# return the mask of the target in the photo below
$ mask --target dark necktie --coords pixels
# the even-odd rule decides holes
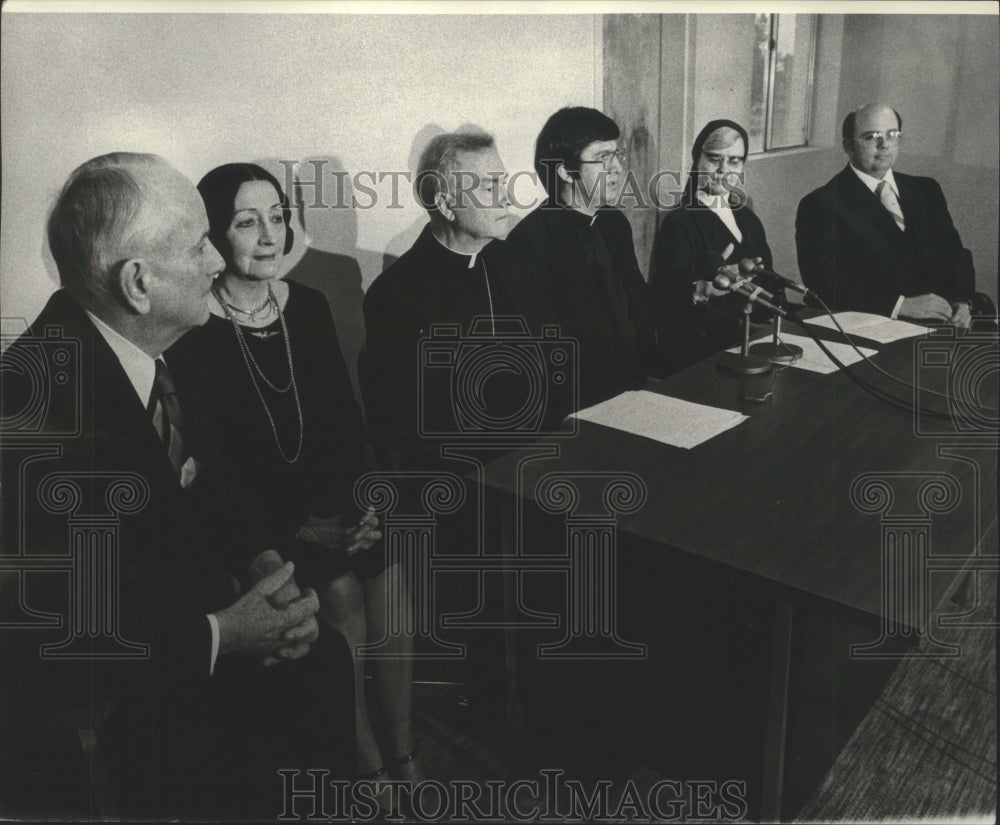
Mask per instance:
[[[149,408],[156,431],[163,442],[174,470],[179,478],[186,456],[183,433],[184,429],[182,413],[173,381],[165,362],[158,358],[155,362],[155,374],[153,387],[149,403]]]

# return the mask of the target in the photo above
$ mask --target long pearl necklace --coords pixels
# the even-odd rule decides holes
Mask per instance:
[[[284,315],[269,283],[267,287],[268,291],[268,303],[277,313],[284,338],[289,374],[288,384],[283,387],[278,387],[268,379],[260,367],[246,341],[241,327],[227,304],[223,299],[216,285],[212,286],[213,294],[232,325],[252,382],[266,414],[272,431],[279,454],[286,463],[293,464],[298,460],[302,448],[304,427],[301,405],[295,377],[290,339]],[[273,414],[269,408],[257,379],[257,375],[274,391],[281,394],[292,390],[298,418],[298,443],[294,455],[290,458],[286,455],[279,438]]]

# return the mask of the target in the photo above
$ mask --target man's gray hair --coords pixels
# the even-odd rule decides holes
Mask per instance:
[[[437,212],[436,199],[440,192],[448,193],[449,176],[458,169],[458,157],[460,153],[481,151],[493,147],[495,143],[494,136],[484,132],[454,132],[437,135],[431,140],[420,155],[414,187],[415,194],[419,203],[433,215]]]
[[[140,228],[139,219],[145,197],[148,198],[149,182],[140,172],[166,166],[165,161],[157,155],[138,153],[118,152],[97,157],[87,161],[74,170],[63,187],[48,217],[47,230],[48,241],[63,286],[78,299],[87,299],[107,288],[109,274],[119,260],[119,254]]]

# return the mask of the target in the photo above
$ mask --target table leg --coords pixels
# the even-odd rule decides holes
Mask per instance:
[[[514,511],[515,499],[510,496],[504,496],[501,505],[501,550],[505,563],[502,573],[504,625],[503,629],[505,672],[505,719],[508,735],[508,763],[515,779],[523,775],[525,726],[523,702],[520,697],[518,684],[516,634],[518,580],[519,571],[513,562],[516,556]]]
[[[775,611],[766,731],[765,733],[761,822],[780,822],[781,816],[788,720],[788,703],[794,606],[786,599],[778,597],[775,604]]]

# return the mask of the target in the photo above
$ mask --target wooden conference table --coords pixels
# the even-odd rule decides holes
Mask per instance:
[[[996,495],[997,415],[974,405],[997,409],[997,337],[956,337],[948,333],[879,345],[860,340],[879,350],[872,360],[890,374],[921,387],[919,392],[895,383],[864,362],[854,366],[855,373],[897,397],[941,411],[962,407],[968,420],[958,424],[895,409],[861,390],[843,373],[821,374],[791,367],[764,376],[738,377],[719,371],[712,357],[649,387],[654,392],[747,414],[749,419],[692,449],[682,449],[583,421],[574,437],[551,439],[559,455],[525,462],[517,449],[487,465],[481,478],[489,493],[502,499],[507,601],[513,611],[530,564],[523,563],[522,511],[537,504],[542,486],[561,477],[578,490],[580,500],[602,496],[601,489],[616,475],[642,479],[644,502],[614,515],[618,535],[652,543],[665,557],[703,564],[706,570],[735,570],[773,599],[774,620],[763,768],[761,819],[781,819],[791,689],[795,690],[792,627],[812,609],[831,611],[865,629],[868,640],[851,649],[851,658],[896,662],[907,648],[945,657],[960,653],[936,641],[931,613],[964,579],[965,607],[956,607],[955,622],[976,610],[977,580],[961,570],[997,570]],[[517,723],[518,677],[515,647],[508,637],[508,710]],[[575,626],[583,636],[600,625],[585,618]],[[814,328],[822,339],[838,340],[836,332]],[[927,390],[950,393],[958,402],[928,395]],[[740,399],[759,396],[772,392],[765,404]]]

